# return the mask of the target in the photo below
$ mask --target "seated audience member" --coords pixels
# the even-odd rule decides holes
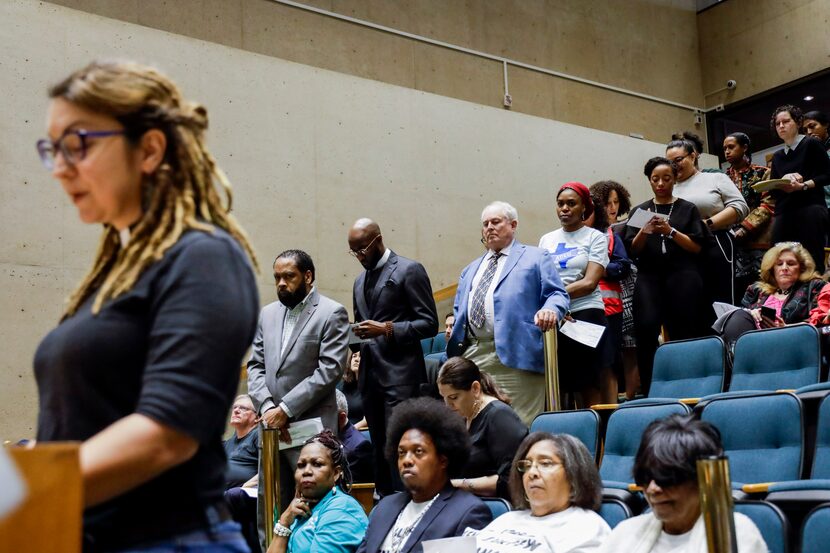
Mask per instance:
[[[349,495],[352,483],[352,478],[343,445],[329,430],[325,430],[306,441],[301,450],[294,474],[296,485],[296,496],[285,509],[274,526],[274,536],[267,553],[343,553],[354,552],[364,535],[367,525],[367,518],[358,501]]]
[[[338,410],[338,437],[344,445],[353,482],[371,482],[373,478],[372,460],[373,456],[371,442],[348,420],[349,408],[345,395],[340,390],[336,390],[336,398]]]
[[[388,425],[386,453],[390,464],[396,465],[406,491],[385,496],[375,508],[364,539],[358,549],[359,553],[419,553],[423,552],[422,541],[459,536],[468,528],[481,529],[493,519],[490,510],[480,499],[465,491],[453,488],[449,479],[459,476],[469,456],[469,441],[463,422],[446,406],[433,398],[414,398],[401,403],[395,407]]]
[[[256,474],[258,470],[258,458],[259,436],[256,413],[250,396],[246,394],[237,397],[234,402],[229,425],[234,428],[234,434],[224,442],[224,448],[228,459],[225,474],[226,489],[242,485]]]
[[[696,468],[698,458],[722,454],[720,434],[713,425],[690,416],[673,415],[668,418],[652,422],[644,433],[635,460],[633,474],[635,482],[644,488],[651,512],[621,522],[606,540],[602,550],[605,553],[656,553],[661,552],[684,553],[708,553],[705,526],[701,513]],[[767,553],[767,547],[757,528],[749,518],[736,512],[734,518],[738,553]]]
[[[350,362],[344,370],[342,382],[338,386],[345,396],[348,404],[348,420],[352,424],[359,430],[364,430],[368,428],[364,414],[362,398],[358,386],[358,380],[360,361],[360,351],[351,353]]]
[[[439,371],[448,358],[446,350],[439,356],[435,355],[425,356],[425,365],[427,377],[427,382],[421,385],[421,396],[432,397],[438,399],[442,399],[439,392],[437,380]],[[448,344],[450,339],[455,320],[455,317],[453,313],[448,313],[445,317],[445,337]]]
[[[447,342],[449,342],[452,332],[455,321],[455,317],[453,313],[448,313],[445,317],[445,338]]]
[[[452,480],[453,486],[481,496],[498,496],[509,500],[508,480],[511,463],[516,450],[529,430],[509,405],[511,400],[504,395],[487,373],[480,371],[476,364],[462,357],[452,357],[444,364],[438,375],[438,389],[446,404],[465,419],[471,442],[470,456],[459,478]]]
[[[608,524],[597,514],[601,501],[602,486],[594,460],[583,444],[575,438],[567,434],[554,435],[544,432],[534,432],[523,441],[516,454],[510,474],[510,487],[514,505],[518,510],[503,514],[477,534],[477,550],[482,553],[522,553],[530,550],[536,553],[586,553],[598,550],[610,531]]]
[[[807,250],[800,244],[793,242],[778,243],[763,256],[761,267],[761,279],[748,288],[741,302],[743,309],[723,315],[715,324],[715,330],[721,333],[728,344],[733,344],[741,334],[749,330],[776,327],[805,322],[811,322],[811,311],[817,307],[819,294],[826,284],[815,271],[815,263]],[[763,313],[762,307],[772,309],[776,312],[774,317]]]

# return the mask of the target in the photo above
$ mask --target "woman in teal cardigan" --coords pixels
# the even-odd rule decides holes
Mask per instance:
[[[362,507],[349,493],[352,481],[344,446],[328,429],[305,442],[295,469],[296,496],[281,515],[274,527],[274,536],[267,553],[297,553],[304,552],[327,553],[354,553],[364,536],[368,522]]]

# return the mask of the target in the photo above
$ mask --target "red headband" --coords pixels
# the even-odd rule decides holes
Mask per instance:
[[[570,189],[577,193],[580,197],[584,206],[584,217],[587,218],[593,214],[594,206],[589,189],[583,184],[579,182],[569,182],[562,185],[556,197],[565,189]]]

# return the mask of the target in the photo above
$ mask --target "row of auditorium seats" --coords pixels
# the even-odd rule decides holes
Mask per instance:
[[[729,461],[735,499],[751,500],[739,508],[754,512],[755,516],[767,520],[767,526],[776,528],[769,539],[781,544],[781,548],[770,548],[774,553],[791,551],[787,544],[794,539],[785,523],[789,521],[799,528],[809,511],[830,499],[830,385],[825,384],[793,392],[742,392],[719,394],[704,399],[692,409],[680,401],[665,399],[647,399],[625,403],[611,413],[605,425],[599,413],[591,409],[540,414],[533,422],[531,429],[573,435],[582,441],[597,460],[604,487],[605,503],[614,503],[603,508],[620,510],[619,505],[626,505],[635,515],[645,507],[645,502],[632,481],[631,474],[634,460],[643,431],[653,421],[676,413],[687,414],[691,412],[719,428]],[[775,525],[777,518],[784,522]]]
[[[742,335],[736,342],[730,372],[726,347],[719,336],[669,342],[658,348],[654,361],[653,379],[649,394],[653,398],[701,398],[723,392],[794,389],[818,383],[821,377],[821,358],[820,335],[816,327],[806,324],[797,324],[779,328],[751,331]]]
[[[442,332],[431,338],[421,339],[421,345],[424,356],[427,359],[434,359],[439,362],[440,360],[446,350],[446,338],[445,333]]]

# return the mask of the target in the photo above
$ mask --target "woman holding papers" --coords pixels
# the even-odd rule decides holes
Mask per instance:
[[[701,257],[704,275],[704,288],[707,295],[707,303],[718,301],[733,304],[737,301],[734,285],[734,250],[732,238],[728,231],[735,224],[740,222],[749,212],[749,207],[740,192],[724,173],[700,171],[698,167],[698,153],[693,142],[687,139],[678,139],[669,143],[666,148],[666,157],[674,163],[677,168],[677,181],[674,192],[677,197],[693,203],[697,208],[701,217],[712,234],[703,245]],[[709,309],[710,318],[714,321],[714,313]]]
[[[273,529],[274,537],[266,553],[345,553],[354,552],[364,537],[368,522],[365,512],[358,501],[348,494],[353,484],[344,445],[327,429],[306,441],[301,450],[294,473],[296,485],[295,497],[280,515]]]
[[[703,280],[700,269],[699,253],[709,234],[697,208],[692,203],[674,196],[673,191],[677,176],[677,167],[666,158],[656,157],[647,162],[644,169],[655,198],[637,206],[626,226],[624,239],[627,249],[638,269],[638,276],[634,296],[634,319],[642,393],[648,395],[652,373],[653,359],[657,346],[661,325],[665,328],[670,339],[685,339],[704,335],[706,325],[702,322],[701,307],[704,302]]]
[[[828,224],[828,215],[824,197],[824,187],[830,183],[830,161],[823,144],[816,139],[799,133],[803,120],[802,111],[797,106],[785,105],[776,109],[771,120],[771,126],[784,143],[784,148],[774,153],[772,160],[771,179],[786,179],[788,183],[771,192],[776,204],[772,230],[772,241],[776,243],[784,241],[797,241],[804,245],[813,258],[819,273],[824,272],[824,248]]]
[[[606,327],[607,323],[602,296],[598,284],[609,261],[607,241],[605,234],[586,225],[586,220],[593,212],[593,202],[588,188],[582,183],[573,182],[562,185],[556,197],[557,206],[556,211],[562,227],[543,236],[538,246],[548,250],[553,254],[558,272],[570,297],[569,323],[575,320]],[[558,346],[558,360],[560,375],[560,384],[563,390],[582,393],[582,403],[586,406],[601,402],[600,382],[614,375],[600,374],[604,370],[609,371],[613,361],[613,347],[605,331],[595,348],[572,339],[560,331]]]
[[[79,463],[83,483],[85,551],[248,551],[247,545],[223,503],[225,457],[221,443],[228,412],[237,391],[241,361],[255,334],[259,301],[251,261],[255,258],[244,232],[229,214],[230,185],[206,148],[207,109],[183,98],[175,84],[153,68],[127,62],[90,64],[49,89],[48,136],[36,143],[42,162],[60,184],[83,222],[102,226],[95,261],[70,296],[59,324],[41,341],[33,364],[39,391],[38,441],[81,440]]]

